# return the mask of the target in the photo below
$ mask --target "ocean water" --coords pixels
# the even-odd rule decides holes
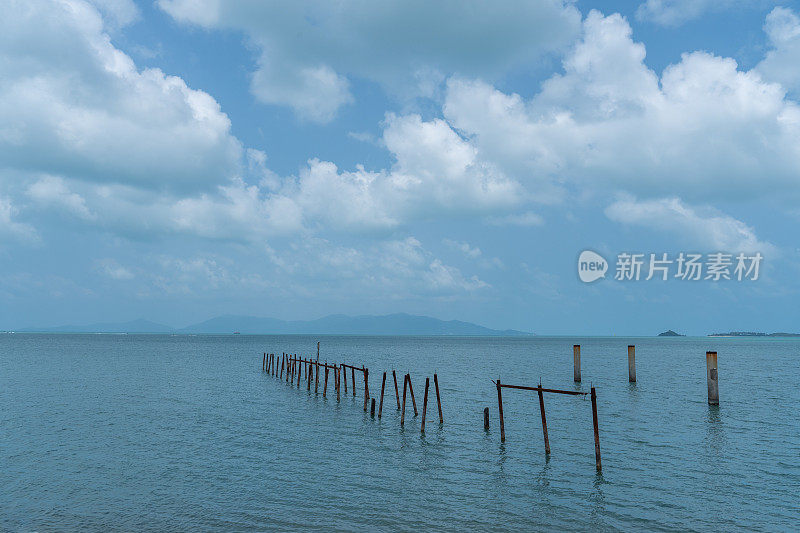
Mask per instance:
[[[800,340],[763,338],[519,338],[87,335],[0,334],[0,529],[9,531],[320,530],[360,531],[577,530],[630,530],[767,531],[800,529]],[[321,341],[321,360],[368,366],[371,393],[378,397],[383,370],[389,372],[382,420],[363,412],[362,387],[337,401],[330,382],[327,398],[261,372],[262,352],[316,354],[316,340]],[[511,383],[588,391],[592,383],[597,389],[603,473],[596,474],[590,401],[581,397],[545,394],[551,454],[545,457],[536,393],[503,390],[506,442],[500,443],[496,390],[491,379]],[[411,374],[420,416],[415,417],[408,401],[405,427],[400,427],[390,370]],[[719,352],[720,407],[707,406],[705,350]],[[439,425],[432,380],[425,435],[419,433],[425,377],[438,373],[445,423]],[[572,382],[572,343],[582,344],[582,385]],[[628,384],[626,345],[636,344],[637,384]],[[483,430],[483,407],[490,407],[490,431]]]

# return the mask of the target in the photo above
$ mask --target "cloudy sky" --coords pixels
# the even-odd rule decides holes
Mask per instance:
[[[648,0],[644,2],[421,0],[265,2],[254,0],[4,0],[0,36],[0,329],[147,318],[179,327],[225,313],[307,319],[333,314],[414,313],[549,334],[653,334],[668,328],[691,334],[737,329],[800,332],[800,5],[762,0]],[[676,258],[680,252],[763,255],[758,279],[724,280],[645,279],[650,253]],[[600,253],[610,264],[606,278],[587,285],[578,278],[577,258],[585,248]],[[644,253],[642,280],[613,280],[619,253]]]

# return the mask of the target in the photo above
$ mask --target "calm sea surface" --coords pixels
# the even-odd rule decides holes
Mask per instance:
[[[13,531],[302,530],[374,531],[379,530],[793,530],[800,530],[800,340],[761,338],[488,338],[94,335],[3,334],[0,345],[0,529]],[[329,386],[327,398],[261,373],[262,352],[316,354],[316,341],[321,340],[321,359],[369,366],[371,393],[378,397],[383,370],[411,373],[420,417],[407,410],[405,427],[401,429],[390,371],[382,421],[363,413],[362,389],[337,401]],[[590,401],[581,397],[545,395],[552,454],[545,458],[537,395],[531,392],[503,390],[507,443],[500,444],[496,391],[490,377],[509,383],[572,389],[572,343],[582,344],[583,391],[597,387],[603,474],[596,475]],[[439,426],[433,392],[425,436],[419,429],[425,378],[438,372],[445,422]],[[720,408],[707,406],[705,350],[719,351]],[[626,345],[636,344],[638,384],[628,384]],[[483,431],[483,407],[490,407],[491,430]]]

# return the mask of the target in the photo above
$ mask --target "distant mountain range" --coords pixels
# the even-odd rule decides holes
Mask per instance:
[[[533,334],[515,330],[497,330],[466,322],[454,320],[445,321],[430,317],[399,313],[379,316],[367,315],[358,316],[330,315],[316,320],[300,321],[286,321],[277,319],[248,316],[224,315],[182,328],[175,328],[142,319],[120,323],[102,323],[39,328],[28,328],[19,331],[30,332],[59,333],[164,333],[187,334],[330,334],[355,335],[416,335],[491,336],[525,336]]]
[[[800,334],[796,333],[777,332],[773,333],[756,332],[734,331],[724,333],[714,333],[707,336],[714,337],[747,337],[754,336],[759,337],[763,336],[768,337],[799,337]]]

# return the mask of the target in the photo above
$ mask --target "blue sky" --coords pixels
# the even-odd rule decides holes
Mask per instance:
[[[407,312],[549,334],[653,334],[668,328],[694,335],[724,330],[798,331],[800,184],[800,7],[795,2],[652,0],[644,2],[477,1],[285,2],[198,0],[10,0],[0,30],[0,329],[147,318],[179,327],[227,312],[303,320],[333,313],[368,314]],[[681,252],[763,255],[758,279],[732,280],[613,280],[620,252],[676,256]],[[586,285],[578,278],[577,257],[585,248],[599,252],[610,264],[606,278]]]

